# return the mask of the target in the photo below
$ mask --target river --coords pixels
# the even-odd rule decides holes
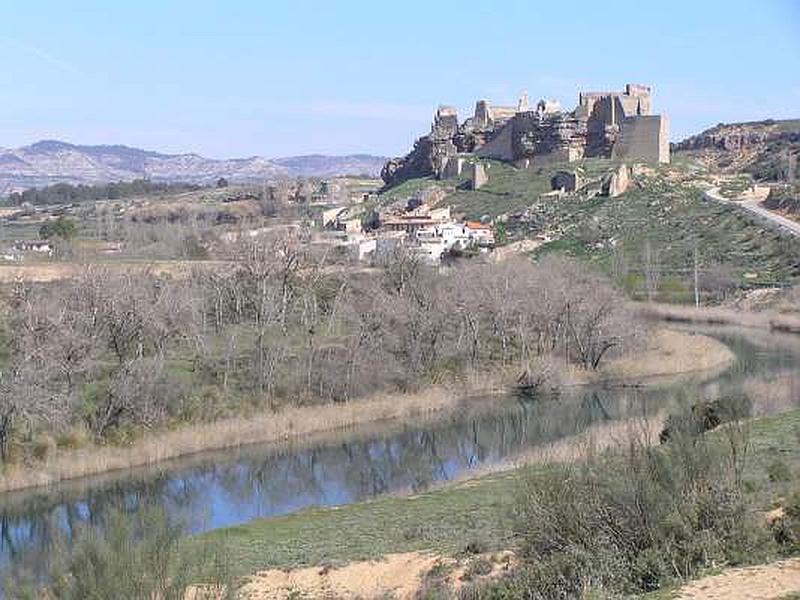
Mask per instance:
[[[706,399],[733,394],[759,395],[762,413],[788,407],[795,398],[771,398],[768,404],[758,391],[769,385],[792,397],[800,378],[800,340],[796,337],[725,328],[699,328],[730,345],[737,360],[722,374],[710,379],[634,388],[576,388],[556,397],[531,401],[508,396],[466,398],[454,413],[417,422],[391,423],[355,429],[314,443],[298,443],[281,447],[269,444],[206,453],[152,467],[69,482],[45,489],[0,494],[0,577],[23,566],[39,572],[56,538],[67,544],[80,527],[100,527],[113,509],[135,512],[145,505],[162,506],[172,518],[184,522],[192,533],[242,523],[255,518],[287,514],[312,506],[344,505],[389,493],[412,493],[483,470],[513,463],[532,448],[585,431],[588,427],[628,417],[653,415]]]

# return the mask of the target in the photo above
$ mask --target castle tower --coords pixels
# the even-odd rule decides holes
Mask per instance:
[[[517,107],[517,112],[527,112],[530,110],[529,105],[529,96],[527,91],[523,90],[519,99]]]

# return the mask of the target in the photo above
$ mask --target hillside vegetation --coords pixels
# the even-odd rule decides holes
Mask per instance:
[[[557,253],[586,259],[610,274],[634,296],[658,295],[662,300],[690,300],[696,249],[703,293],[713,301],[733,287],[792,281],[800,275],[800,250],[795,240],[766,226],[744,211],[703,200],[703,191],[718,181],[705,164],[689,154],[678,154],[672,165],[639,169],[630,188],[620,196],[612,198],[598,194],[602,177],[618,165],[611,160],[595,159],[537,169],[517,169],[507,164],[492,162],[488,167],[489,182],[477,191],[466,189],[457,182],[451,184],[451,192],[439,203],[451,205],[455,213],[471,218],[492,220],[506,243],[533,238],[541,243],[534,256]],[[550,179],[558,169],[580,169],[586,182],[579,192],[560,196],[543,196],[550,188]],[[384,194],[387,203],[431,185],[443,186],[447,183],[424,179],[408,181]],[[731,179],[730,185],[748,186],[746,177]]]

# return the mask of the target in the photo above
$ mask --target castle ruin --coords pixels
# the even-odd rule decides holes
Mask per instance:
[[[392,159],[383,167],[382,176],[388,186],[411,178],[429,176],[444,177],[462,169],[454,169],[452,163],[465,154],[511,162],[521,167],[538,166],[593,157],[602,157],[636,162],[669,163],[668,119],[665,115],[652,115],[652,99],[650,87],[628,83],[623,92],[581,92],[575,110],[565,113],[557,102],[543,99],[531,107],[527,92],[522,94],[516,106],[494,106],[485,100],[478,100],[472,116],[460,123],[455,107],[440,106],[435,113],[430,134],[417,140],[412,151],[404,157]]]

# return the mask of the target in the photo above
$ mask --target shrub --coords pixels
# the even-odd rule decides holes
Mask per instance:
[[[463,580],[468,581],[479,577],[488,575],[492,572],[493,568],[491,561],[483,557],[474,557],[468,564],[462,577]]]
[[[211,597],[218,598],[233,597],[234,584],[221,548],[190,546],[181,526],[169,522],[165,511],[150,509],[133,518],[120,511],[111,515],[104,531],[89,529],[81,531],[71,550],[52,554],[61,557],[52,564],[44,582],[33,583],[23,572],[8,587],[8,598],[57,598],[63,600],[104,600],[110,598],[157,598],[161,600],[183,600],[190,585],[200,583],[204,589],[218,591]]]
[[[774,461],[767,466],[767,471],[768,479],[774,483],[791,481],[792,475],[791,470],[787,464],[780,459]]]
[[[766,531],[755,524],[742,497],[740,480],[728,446],[706,437],[675,432],[670,444],[652,448],[643,440],[631,440],[628,445],[576,465],[558,465],[527,477],[521,488],[515,511],[518,533],[522,543],[523,568],[509,581],[493,584],[504,590],[513,588],[520,598],[576,598],[597,587],[620,595],[653,591],[676,579],[690,578],[706,567],[723,562],[734,563],[763,550]]]
[[[48,435],[44,434],[35,440],[33,446],[32,451],[35,458],[42,461],[47,459],[53,452],[56,448],[56,442]]]

